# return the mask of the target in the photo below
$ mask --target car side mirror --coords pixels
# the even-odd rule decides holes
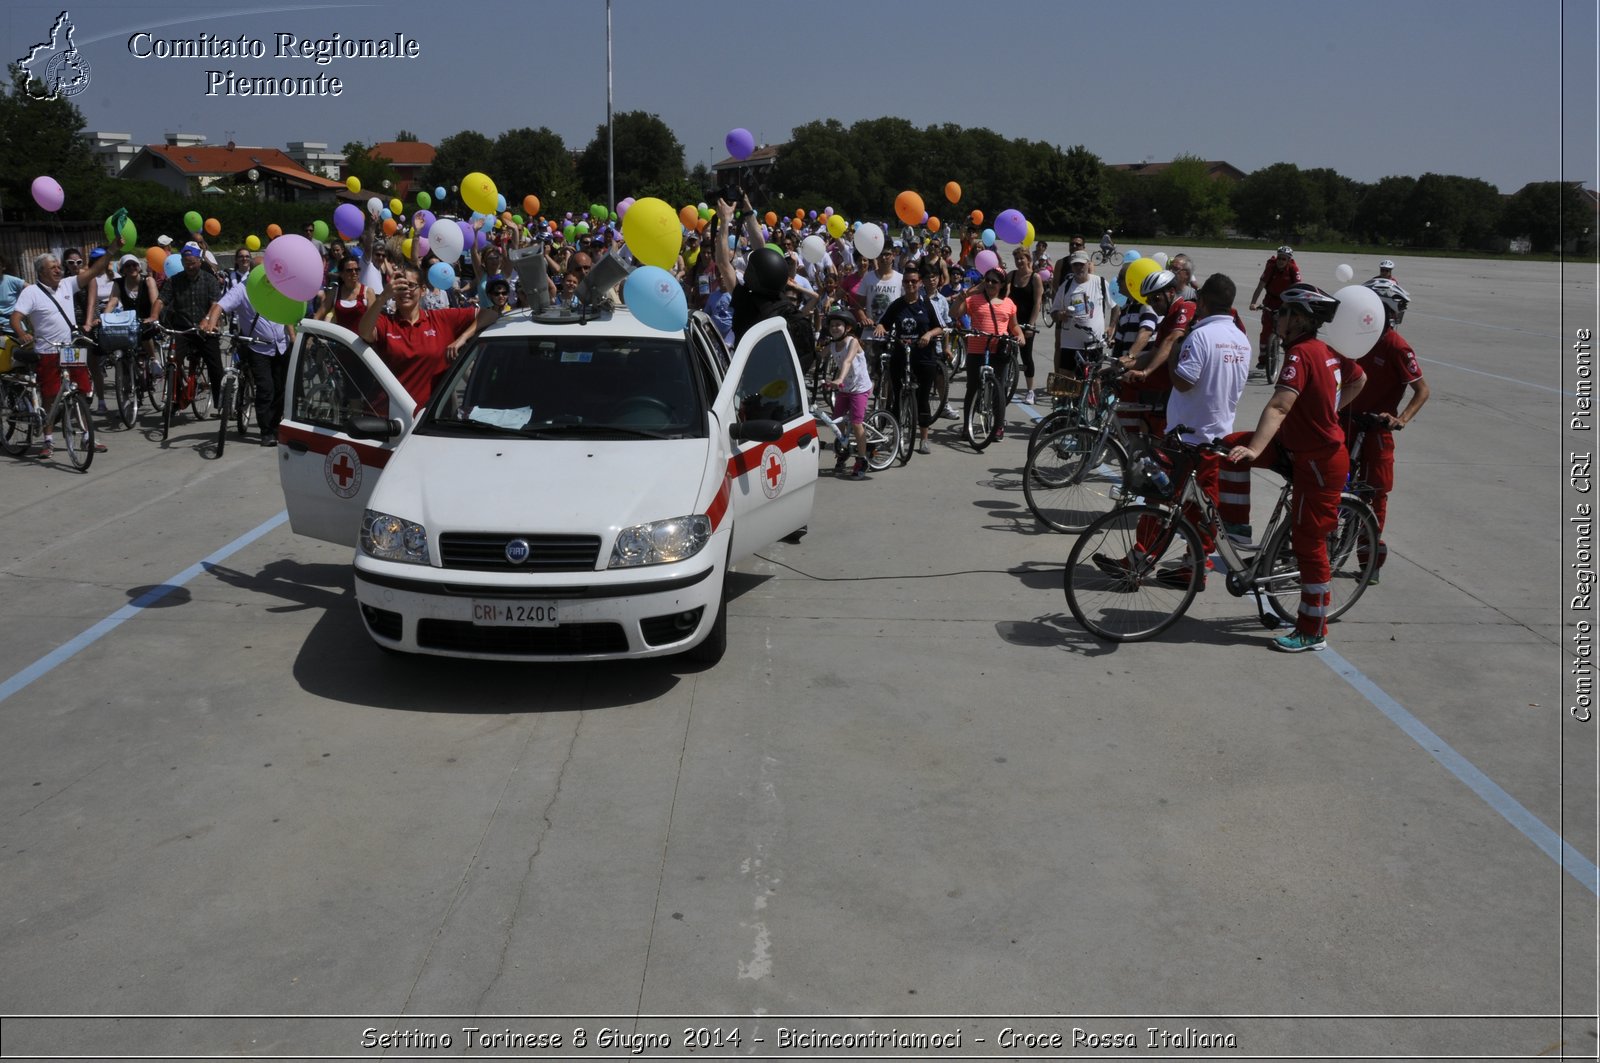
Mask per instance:
[[[346,434],[355,438],[375,440],[388,440],[401,434],[402,428],[400,421],[368,415],[358,415],[348,419],[343,429]]]
[[[766,419],[749,420],[730,425],[729,431],[730,439],[735,443],[747,441],[774,442],[781,438],[784,433],[783,422]]]

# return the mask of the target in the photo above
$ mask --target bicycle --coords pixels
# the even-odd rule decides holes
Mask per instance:
[[[1268,330],[1268,338],[1261,354],[1259,371],[1264,373],[1264,383],[1274,386],[1283,367],[1284,355],[1283,345],[1274,327]],[[1277,313],[1269,310],[1268,313]]]
[[[1108,250],[1103,246],[1090,253],[1091,264],[1095,266],[1107,265],[1118,267],[1123,264],[1124,256],[1113,244]]]
[[[1216,508],[1196,479],[1199,455],[1227,453],[1221,441],[1197,445],[1182,442],[1178,435],[1193,430],[1178,425],[1163,438],[1158,451],[1173,464],[1170,478],[1153,458],[1138,463],[1131,488],[1146,498],[1145,503],[1127,505],[1102,516],[1083,531],[1070,552],[1063,578],[1066,598],[1073,616],[1094,636],[1113,642],[1139,641],[1160,634],[1184,614],[1202,585],[1208,563],[1199,532],[1183,510],[1194,505],[1213,529],[1222,527]],[[1258,549],[1218,534],[1215,547],[1227,570],[1224,584],[1233,597],[1254,594],[1260,620],[1268,629],[1294,622],[1299,606],[1301,578],[1293,548],[1289,505],[1293,484],[1284,465],[1285,480]],[[1365,501],[1345,492],[1339,502],[1336,524],[1327,539],[1332,589],[1326,620],[1334,622],[1354,605],[1370,582],[1377,555],[1377,522]],[[1173,479],[1182,479],[1174,492]]]
[[[235,424],[239,435],[244,437],[248,426],[254,419],[255,386],[253,375],[240,365],[240,350],[234,343],[233,334],[218,332],[219,342],[227,341],[227,353],[223,355],[224,371],[220,389],[220,401],[218,409],[219,423],[217,434],[217,447],[219,456],[225,451],[227,432],[231,421]]]
[[[898,423],[886,410],[878,409],[874,403],[863,422],[868,466],[875,471],[882,471],[894,462],[900,444]],[[847,430],[848,422],[838,422],[831,413],[834,390],[829,381],[820,380],[813,393],[816,397],[811,410],[812,416],[835,433],[834,448],[838,466],[842,466],[851,453],[852,437]]]
[[[86,346],[73,345],[60,349],[61,387],[48,410],[43,410],[36,371],[20,368],[0,375],[0,448],[11,456],[20,457],[30,449],[36,435],[45,436],[59,417],[64,445],[72,466],[86,472],[96,451],[95,433],[88,397],[79,390],[67,368],[88,365],[88,350]]]
[[[132,310],[119,310],[105,313],[96,329],[96,340],[104,357],[111,361],[113,389],[117,415],[124,428],[133,429],[138,416],[138,395],[135,380],[135,352],[140,343],[141,329],[137,314]]]
[[[191,408],[197,420],[204,420],[210,409],[212,398],[208,369],[204,365],[200,354],[193,352],[184,357],[177,355],[175,337],[185,335],[202,335],[197,328],[179,329],[158,326],[162,335],[170,341],[163,351],[163,368],[165,380],[165,391],[161,403],[163,417],[162,430],[162,441],[168,440],[173,417],[185,407]]]
[[[964,400],[961,423],[966,440],[976,451],[981,452],[996,439],[1004,425],[1004,412],[1010,392],[1001,390],[1001,379],[992,362],[997,345],[1007,351],[1007,360],[1015,360],[1015,341],[1007,336],[976,332],[967,335],[981,337],[985,340],[981,363],[974,385],[969,387]]]
[[[892,413],[900,428],[900,439],[896,449],[896,456],[901,467],[908,464],[916,450],[919,435],[916,394],[916,382],[911,366],[911,344],[908,339],[897,337],[894,342],[901,367],[893,382],[890,404]],[[895,359],[891,356],[891,367]]]

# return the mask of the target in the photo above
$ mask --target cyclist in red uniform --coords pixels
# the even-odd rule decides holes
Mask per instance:
[[[1122,401],[1151,405],[1154,410],[1122,418],[1125,429],[1131,432],[1146,430],[1159,438],[1166,430],[1166,403],[1172,388],[1169,363],[1172,353],[1181,345],[1196,314],[1196,303],[1178,298],[1181,288],[1173,271],[1160,270],[1147,277],[1141,285],[1140,293],[1151,308],[1162,316],[1150,343],[1138,357],[1123,361],[1133,367],[1124,375],[1119,397]],[[1138,419],[1143,419],[1143,430]]]
[[[1262,310],[1262,328],[1260,336],[1258,368],[1264,372],[1266,368],[1266,349],[1274,328],[1274,314],[1281,304],[1281,293],[1290,286],[1301,283],[1302,277],[1290,246],[1279,246],[1274,259],[1269,259],[1251,297],[1249,310]]]
[[[1394,429],[1405,427],[1431,396],[1412,348],[1394,327],[1402,321],[1410,296],[1393,280],[1381,277],[1367,281],[1365,286],[1377,293],[1385,306],[1386,327],[1372,350],[1358,361],[1367,376],[1367,384],[1341,416],[1347,437],[1352,436],[1351,419],[1359,413],[1372,413],[1389,427],[1368,429],[1354,472],[1356,480],[1374,487],[1371,503],[1380,535],[1376,562],[1371,582],[1376,584],[1388,550],[1381,537],[1386,521],[1387,499],[1394,486]],[[1413,395],[1403,411],[1399,411],[1399,403],[1409,386]]]
[[[1232,446],[1223,464],[1224,472],[1240,472],[1250,467],[1273,466],[1282,454],[1293,465],[1291,544],[1301,572],[1301,598],[1295,631],[1273,641],[1274,649],[1294,653],[1326,648],[1326,616],[1330,599],[1331,572],[1326,539],[1336,525],[1339,500],[1347,481],[1349,462],[1337,411],[1356,397],[1365,382],[1363,369],[1315,338],[1319,325],[1331,322],[1340,302],[1311,284],[1297,284],[1283,290],[1275,328],[1285,347],[1284,367],[1254,432],[1232,433],[1223,440]],[[1249,527],[1250,499],[1247,491],[1241,496],[1223,493],[1219,515],[1232,532]]]

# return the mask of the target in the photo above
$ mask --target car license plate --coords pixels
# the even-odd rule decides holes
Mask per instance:
[[[472,604],[472,623],[482,626],[513,626],[554,627],[559,626],[557,602],[518,602],[474,600]]]

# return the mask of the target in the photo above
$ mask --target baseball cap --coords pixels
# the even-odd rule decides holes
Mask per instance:
[[[198,244],[192,241],[184,244],[181,249],[181,253],[183,257],[202,257],[203,252]]]
[[[156,239],[159,246],[168,247],[173,243],[173,239],[169,236],[163,234]]]
[[[88,254],[88,261],[92,262],[96,261],[107,253],[105,248],[101,247],[93,247]]]
[[[1074,252],[1069,256],[1068,261],[1069,265],[1079,263],[1089,264],[1090,258],[1085,252]]]
[[[130,263],[135,265],[139,264],[141,260],[132,254],[125,254],[118,260],[117,267],[119,271]]]

